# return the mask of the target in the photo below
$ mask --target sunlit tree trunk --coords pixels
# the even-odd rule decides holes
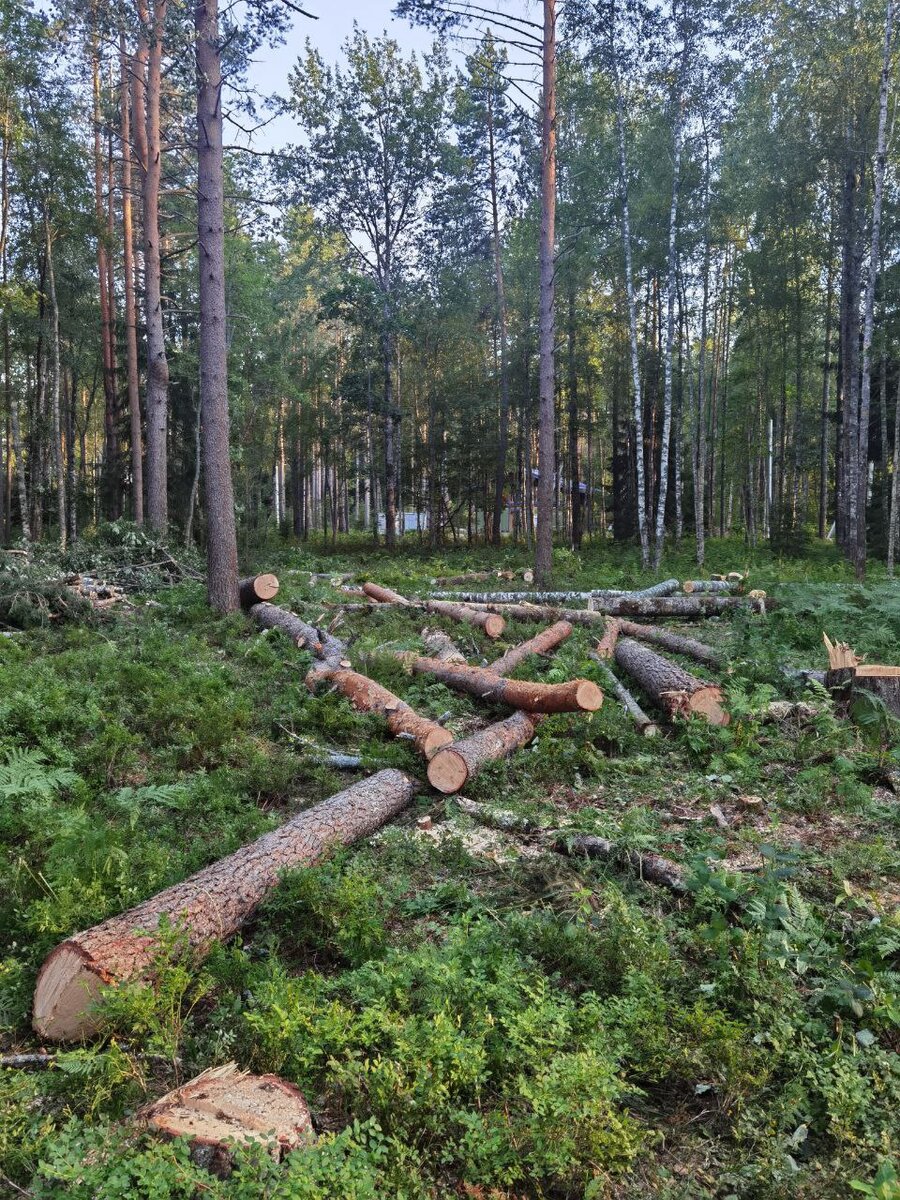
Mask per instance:
[[[143,469],[136,312],[134,270],[134,245],[133,222],[130,76],[130,66],[123,32],[120,36],[120,88],[122,212],[123,258],[125,313],[125,332],[131,453],[132,491],[132,514],[134,522],[139,526],[143,524]]]
[[[52,451],[56,486],[60,547],[65,550],[67,537],[66,496],[66,481],[62,442],[61,401],[61,368],[59,311],[53,259],[53,242],[48,214],[45,207],[44,218],[45,246],[47,270],[48,294],[50,305],[51,329],[51,364],[50,402],[52,421],[53,446]]]
[[[540,258],[540,379],[538,437],[538,467],[539,471],[537,529],[535,560],[535,583],[545,583],[552,573],[553,509],[555,474],[555,339],[554,307],[556,176],[556,0],[544,0],[543,7],[542,180]]]

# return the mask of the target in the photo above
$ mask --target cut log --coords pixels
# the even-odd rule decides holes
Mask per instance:
[[[550,654],[572,634],[572,625],[565,621],[560,621],[547,628],[533,638],[509,649],[506,653],[490,665],[490,670],[499,675],[509,675],[529,656]]]
[[[453,576],[440,577],[432,580],[432,585],[436,587],[447,587],[474,582],[483,582],[493,579],[511,580],[515,578],[514,572],[509,570],[499,570],[497,571],[472,571]]]
[[[262,602],[252,606],[249,611],[250,616],[264,629],[280,629],[298,648],[307,649],[330,668],[337,668],[345,661],[346,649],[345,644],[330,634],[304,622],[296,615],[278,606],[266,602]]]
[[[318,684],[325,682],[331,683],[346,696],[357,711],[374,713],[384,716],[389,730],[395,736],[403,736],[413,740],[418,751],[428,759],[439,749],[453,741],[452,734],[435,721],[422,716],[389,690],[367,676],[348,668],[312,670],[307,676],[307,685],[313,691]]]
[[[735,584],[727,580],[719,579],[711,579],[707,580],[686,580],[683,585],[683,591],[687,594],[728,594],[736,590]]]
[[[487,592],[449,591],[436,591],[431,593],[431,600],[436,601],[450,601],[459,603],[476,604],[522,603],[526,602],[554,604],[560,602],[567,603],[588,601],[594,593],[589,591],[548,591],[544,592],[524,591],[498,591]]]
[[[611,618],[607,621],[605,632],[597,645],[595,657],[607,661],[612,658],[621,630],[621,622],[616,618]]]
[[[672,578],[638,590],[630,594],[646,598],[670,596],[676,594],[679,590],[679,580]]]
[[[571,623],[590,627],[605,626],[605,617],[611,616],[674,619],[694,619],[720,615],[743,609],[762,613],[777,606],[773,600],[764,601],[741,597],[695,596],[639,597],[624,595],[600,602],[601,611],[594,611],[524,603],[460,602],[465,607],[471,606],[485,611],[498,613],[514,620],[554,621],[567,620]]]
[[[658,854],[623,849],[607,839],[589,835],[578,836],[558,839],[557,848],[560,852],[573,856],[578,855],[616,863],[625,862],[644,880],[667,888],[677,894],[683,894],[687,890],[682,870],[676,863]]]
[[[718,652],[693,638],[666,630],[621,619],[618,623],[622,634],[642,641],[661,646],[665,649],[694,659],[714,669],[721,668],[722,661]]]
[[[723,726],[729,723],[730,717],[723,707],[721,689],[688,673],[674,663],[633,639],[619,639],[615,652],[615,662],[638,683],[644,692],[671,716],[697,714],[712,724]]]
[[[476,608],[468,608],[457,604],[444,601],[429,601],[424,604],[427,611],[461,623],[472,624],[482,629],[486,636],[493,640],[499,639],[505,628],[505,622],[502,616]]]
[[[271,601],[277,594],[279,590],[279,581],[274,574],[267,573],[245,578],[239,581],[239,595],[242,608],[247,609],[260,602]]]
[[[398,770],[385,769],[302,812],[277,829],[131,909],[61,943],[47,957],[38,976],[34,996],[33,1024],[40,1037],[55,1041],[76,1039],[95,1032],[98,1026],[93,1004],[104,987],[144,977],[152,970],[160,947],[156,933],[163,919],[182,930],[189,950],[202,955],[213,942],[232,936],[276,885],[283,870],[318,863],[333,846],[350,844],[376,831],[410,804],[420,785]]]
[[[430,760],[427,770],[428,780],[435,789],[445,794],[459,792],[478,772],[485,764],[508,757],[531,741],[542,716],[519,711],[503,721],[493,724],[471,736],[442,749]]]
[[[448,664],[410,654],[399,653],[398,657],[415,673],[432,675],[447,686],[487,701],[501,703],[526,712],[554,713],[568,711],[596,711],[601,707],[603,698],[600,688],[589,680],[577,679],[557,684],[550,684],[511,680],[496,674],[490,669],[459,664]]]
[[[372,599],[380,603],[392,603],[404,606],[410,606],[410,601],[398,593],[392,590],[370,582],[365,582],[362,586],[363,592]]]
[[[310,1111],[302,1094],[297,1087],[273,1074],[258,1076],[239,1070],[234,1062],[208,1070],[142,1109],[138,1115],[151,1131],[170,1138],[184,1137],[190,1140],[192,1157],[213,1173],[226,1173],[231,1169],[234,1145],[261,1144],[278,1160],[288,1153],[315,1140]]]
[[[659,726],[644,711],[630,692],[613,674],[608,668],[606,660],[600,657],[599,653],[589,652],[589,656],[595,660],[601,668],[608,688],[624,708],[633,721],[639,733],[646,738],[656,737],[659,732]]]
[[[423,630],[423,644],[429,656],[444,662],[451,662],[464,663],[466,659],[457,646],[447,634],[440,630]]]

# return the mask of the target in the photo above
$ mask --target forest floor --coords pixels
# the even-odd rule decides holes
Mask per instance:
[[[824,668],[823,629],[876,661],[900,662],[900,588],[880,581],[857,586],[830,547],[785,562],[737,543],[712,542],[707,570],[743,569],[781,603],[772,613],[692,622],[688,632],[725,652],[729,728],[681,721],[654,741],[642,740],[611,697],[597,714],[550,717],[531,747],[478,775],[464,795],[551,829],[599,834],[626,848],[655,851],[683,864],[689,891],[676,897],[624,868],[555,854],[544,837],[490,829],[424,787],[411,810],[371,840],[288,877],[240,936],[198,963],[162,962],[151,987],[123,987],[104,1002],[104,1036],[58,1053],[47,1070],[0,1068],[0,1195],[73,1198],[280,1197],[299,1200],[452,1197],[692,1198],[841,1197],[857,1192],[895,1200],[900,1159],[900,804],[890,785],[900,767],[898,729],[875,709],[841,721],[821,689],[803,693],[812,709],[779,722],[768,715],[769,701],[790,696],[782,666]],[[0,1052],[39,1050],[29,1013],[37,967],[59,940],[147,897],[385,764],[425,778],[421,759],[335,692],[310,697],[302,684],[309,657],[241,616],[218,620],[207,610],[200,581],[144,590],[101,614],[77,612],[0,638]],[[263,1154],[242,1156],[231,1179],[219,1180],[192,1163],[184,1144],[156,1142],[128,1122],[137,1107],[205,1068],[229,1060],[294,1081],[308,1097],[321,1138],[279,1167]],[[524,550],[375,553],[360,541],[329,549],[281,545],[245,564],[279,574],[279,603],[317,620],[341,598],[327,580],[309,583],[308,571],[349,571],[412,595],[433,578],[478,568],[527,566]],[[390,610],[344,617],[352,662],[432,717],[450,711],[452,732],[473,728],[484,706],[405,671],[388,652],[421,646],[422,613]],[[556,588],[640,584],[634,553],[600,548],[557,554]],[[597,637],[579,628],[548,663],[525,664],[521,678],[601,678],[587,654]],[[81,544],[65,563],[102,578],[140,552],[109,539]],[[476,663],[540,628],[510,623],[500,645],[429,616]],[[338,772],[322,765],[324,747],[362,755],[360,772]],[[688,552],[668,558],[666,575],[693,576]],[[0,595],[17,585],[0,567]]]

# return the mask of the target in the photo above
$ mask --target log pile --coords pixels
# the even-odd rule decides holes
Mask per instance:
[[[646,694],[671,717],[698,715],[714,725],[728,725],[730,718],[724,707],[721,689],[688,673],[674,663],[631,638],[621,638],[615,647],[615,660],[618,666],[635,680]]]
[[[67,588],[89,603],[94,610],[103,611],[118,604],[130,604],[126,593],[123,588],[94,578],[87,575],[74,574],[66,577],[65,582]]]
[[[99,1022],[94,1005],[103,989],[124,981],[144,978],[152,971],[161,946],[157,934],[163,920],[180,929],[190,951],[202,955],[214,941],[232,936],[276,885],[283,870],[317,864],[334,846],[351,844],[375,831],[409,805],[420,785],[398,770],[385,769],[302,812],[277,829],[122,914],[67,939],[50,952],[39,973],[34,993],[33,1026],[42,1038],[54,1041],[74,1040],[97,1031]]]

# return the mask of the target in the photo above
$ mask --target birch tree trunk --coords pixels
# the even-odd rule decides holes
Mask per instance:
[[[228,401],[224,234],[224,185],[222,83],[217,0],[198,0],[195,10],[197,92],[199,305],[200,309],[199,353],[204,490],[207,530],[207,592],[210,605],[222,613],[239,609],[236,530],[230,457],[230,427]]]

